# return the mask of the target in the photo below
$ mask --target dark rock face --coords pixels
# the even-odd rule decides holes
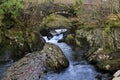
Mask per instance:
[[[27,54],[27,55],[18,61],[12,66],[9,68],[4,77],[2,80],[36,80],[40,79],[41,76],[45,74],[45,72],[46,72],[50,70],[56,71],[61,70],[67,67],[68,67],[69,64],[68,61],[59,47],[55,45],[50,43],[46,43],[42,51],[39,51]]]
[[[120,54],[119,55],[120,51],[120,34],[119,32],[120,28],[115,28],[110,31],[112,32],[105,32],[104,29],[100,28],[94,28],[89,30],[81,29],[80,29],[76,31],[76,35],[75,36],[77,40],[81,43],[81,46],[85,45],[82,43],[85,43],[85,39],[87,44],[88,42],[89,44],[89,45],[87,49],[87,51],[85,55],[85,57],[89,62],[93,63],[100,69],[110,71],[115,71],[119,69],[120,67],[120,56],[119,58]]]
[[[11,60],[11,59],[16,61],[17,60],[21,58],[27,53],[34,51],[38,51],[42,50],[43,47],[45,43],[45,41],[42,37],[38,32],[31,32],[29,36],[27,37],[26,42],[22,36],[24,36],[18,31],[11,31],[12,34],[9,34],[6,36],[12,39],[4,38],[2,38],[2,42],[0,44],[0,62],[5,62]]]

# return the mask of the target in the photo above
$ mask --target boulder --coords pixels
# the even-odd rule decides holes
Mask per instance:
[[[10,30],[6,33],[4,37],[1,37],[2,40],[0,44],[0,61],[4,62],[5,60],[5,62],[10,60],[11,59],[15,60],[15,61],[21,58],[27,53],[34,51],[38,51],[42,50],[43,47],[45,43],[45,41],[39,33],[34,31],[34,32],[29,33],[26,38],[26,40],[24,39],[23,34],[20,30]]]
[[[95,65],[101,70],[105,70],[114,72],[115,71],[119,69],[120,65],[120,56],[119,58],[120,54],[119,55],[120,51],[120,35],[119,37],[120,33],[119,32],[120,28],[118,27],[111,29],[111,31],[109,32],[105,32],[105,29],[103,28],[98,28],[86,29],[82,29],[84,28],[76,30],[76,34],[75,37],[81,44],[82,47],[86,48],[86,52],[87,51],[85,55],[84,56],[87,60]],[[87,47],[84,47],[85,46]]]
[[[72,25],[69,19],[68,19],[63,16],[55,14],[51,14],[48,16],[44,19],[43,19],[42,23],[41,23],[39,28],[41,29],[39,30],[46,29],[56,29],[63,28],[70,29]]]
[[[120,80],[120,70],[118,70],[113,76],[114,78],[111,80]]]
[[[68,61],[59,47],[55,45],[50,43],[46,43],[42,51],[39,51],[27,54],[27,55],[18,61],[12,66],[8,69],[4,76],[2,80],[39,80],[43,74],[44,75],[47,72],[52,70],[55,71],[59,71],[67,67],[68,67],[69,64]]]

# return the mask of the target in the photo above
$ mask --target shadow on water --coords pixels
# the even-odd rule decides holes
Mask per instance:
[[[11,61],[8,62],[4,62],[0,63],[0,80],[1,80],[1,79],[6,71],[13,63],[12,59]]]

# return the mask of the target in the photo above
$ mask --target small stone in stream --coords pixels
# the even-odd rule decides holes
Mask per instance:
[[[60,39],[59,41],[58,39],[58,43],[65,42],[65,40],[64,39]]]

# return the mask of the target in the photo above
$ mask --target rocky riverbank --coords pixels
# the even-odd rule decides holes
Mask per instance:
[[[50,43],[46,43],[42,51],[39,51],[27,54],[27,55],[18,61],[12,66],[9,68],[5,74],[4,78],[1,80],[17,80],[15,79],[20,80],[36,80],[40,79],[42,75],[43,75],[49,71],[53,70],[54,71],[59,71],[67,67],[68,67],[69,64],[68,61],[59,47],[55,45]]]
[[[3,25],[1,20],[5,17],[0,15],[0,27],[2,27],[0,30],[0,62],[6,62],[11,60],[12,59],[17,62],[9,69],[5,75],[7,79],[11,78],[12,79],[21,79],[19,80],[28,79],[26,78],[31,79],[36,78],[34,79],[39,79],[39,75],[40,76],[49,69],[49,67],[54,70],[57,71],[62,68],[67,67],[69,63],[65,57],[59,49],[54,47],[56,45],[50,44],[45,44],[45,42],[42,36],[46,36],[49,38],[53,37],[53,35],[50,31],[55,29],[62,28],[66,28],[67,30],[68,31],[64,33],[64,39],[63,39],[58,42],[64,41],[69,44],[70,44],[75,47],[79,47],[80,49],[85,50],[84,58],[94,65],[100,70],[107,72],[113,73],[120,69],[120,64],[120,35],[119,30],[120,32],[120,23],[119,14],[113,14],[115,13],[108,14],[103,17],[103,15],[99,14],[99,12],[95,14],[93,9],[93,14],[91,15],[92,11],[92,9],[90,15],[89,12],[90,11],[86,9],[88,12],[83,12],[81,16],[81,11],[84,11],[80,9],[80,8],[84,7],[79,5],[83,5],[81,1],[76,2],[75,5],[74,5],[68,1],[64,3],[63,1],[62,3],[47,1],[42,3],[30,2],[24,2],[23,0],[23,4],[25,4],[25,8],[21,11],[19,16],[16,18],[19,20],[13,20],[11,24],[11,20],[4,20],[7,22]],[[105,11],[107,10],[98,10],[101,8],[97,8],[97,11]],[[97,17],[93,15],[96,14],[98,16]],[[62,55],[57,55],[60,53]],[[27,70],[29,72],[26,74]]]

